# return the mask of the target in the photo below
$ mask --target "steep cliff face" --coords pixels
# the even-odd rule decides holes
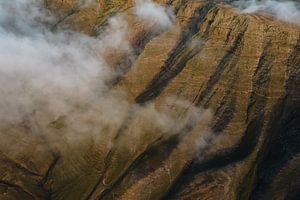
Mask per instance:
[[[70,146],[62,140],[63,118],[59,118],[50,125],[47,136],[31,135],[32,130],[36,127],[21,126],[0,130],[4,133],[3,140],[18,143],[18,149],[1,143],[0,164],[0,199],[82,199],[86,200],[99,199],[179,199],[298,199],[300,190],[300,64],[300,26],[282,21],[264,13],[243,13],[231,6],[219,1],[200,1],[178,0],[157,1],[173,7],[177,20],[176,25],[168,29],[162,29],[151,23],[146,23],[132,16],[134,1],[100,1],[83,6],[75,0],[45,0],[45,6],[57,16],[56,23],[49,24],[51,31],[70,29],[94,36],[101,35],[101,28],[106,26],[109,17],[122,12],[128,22],[129,32],[127,37],[134,50],[130,53],[117,49],[106,52],[107,63],[118,72],[110,81],[110,90],[121,90],[127,94],[128,102],[142,107],[155,106],[158,110],[175,109],[174,115],[178,122],[186,120],[187,110],[191,107],[197,112],[203,113],[200,120],[185,123],[171,134],[166,134],[152,122],[153,118],[147,118],[148,113],[141,113],[131,108],[120,127],[108,127],[102,130],[101,137],[93,136],[84,138],[75,145]],[[178,107],[177,99],[184,100],[184,105]],[[59,140],[59,145],[52,142]]]

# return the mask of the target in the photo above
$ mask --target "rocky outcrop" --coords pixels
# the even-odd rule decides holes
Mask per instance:
[[[128,92],[128,101],[143,106],[153,103],[161,110],[168,103],[171,108],[176,103],[167,101],[169,97],[186,100],[189,106],[210,110],[213,119],[204,119],[199,123],[188,123],[174,134],[165,136],[154,128],[139,130],[143,133],[134,134],[134,127],[146,122],[139,121],[139,115],[131,111],[122,126],[107,130],[103,137],[83,140],[79,145],[73,146],[53,147],[49,141],[56,138],[29,135],[33,127],[22,126],[0,131],[4,133],[3,139],[18,142],[18,150],[2,144],[0,154],[0,199],[80,199],[84,200],[101,199],[179,199],[297,199],[300,191],[299,173],[300,161],[300,78],[300,27],[294,24],[290,24],[264,14],[245,14],[226,4],[215,1],[199,1],[177,0],[159,1],[173,7],[177,18],[177,26],[167,31],[159,30],[130,17],[131,9],[134,2],[117,0],[82,7],[74,1],[47,0],[45,5],[59,17],[57,23],[50,25],[53,31],[60,29],[71,29],[95,36],[99,33],[98,28],[106,25],[106,20],[116,12],[128,13],[129,25],[131,29],[129,40],[135,50],[134,57],[128,60],[126,53],[122,52],[110,60],[112,67],[121,68],[121,72],[112,82],[111,87]],[[205,145],[194,145],[196,140],[211,131],[210,137],[204,137]],[[49,129],[56,133],[60,125],[56,121]],[[182,109],[176,113],[180,118]]]

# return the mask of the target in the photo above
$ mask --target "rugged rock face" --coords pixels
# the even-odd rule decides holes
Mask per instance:
[[[165,31],[158,29],[152,24],[144,24],[131,16],[134,1],[117,0],[103,1],[82,8],[75,0],[45,0],[45,6],[59,17],[57,23],[49,25],[54,32],[60,29],[71,29],[95,36],[99,34],[98,29],[106,25],[107,19],[117,12],[127,13],[131,32],[128,37],[134,49],[135,56],[129,60],[126,53],[113,51],[108,54],[110,64],[121,71],[112,81],[111,87],[128,92],[128,101],[144,106],[150,103],[161,109],[167,104],[172,107],[175,103],[167,101],[169,97],[186,100],[192,106],[210,110],[213,119],[188,124],[175,134],[166,136],[154,129],[140,130],[142,134],[135,134],[134,127],[141,125],[140,116],[132,111],[121,127],[106,131],[101,138],[86,139],[76,146],[52,147],[50,141],[59,139],[59,121],[53,122],[49,129],[58,135],[44,138],[30,134],[32,127],[22,126],[4,130],[5,134],[2,139],[18,142],[18,150],[11,154],[13,149],[1,143],[0,160],[0,199],[80,199],[84,200],[101,199],[179,199],[298,199],[300,192],[300,26],[284,22],[265,14],[245,14],[224,3],[217,1],[200,1],[178,0],[159,1],[173,7],[177,20],[177,26]],[[208,132],[213,132],[205,140],[205,145],[194,146],[195,140]],[[182,110],[177,113],[179,119]]]

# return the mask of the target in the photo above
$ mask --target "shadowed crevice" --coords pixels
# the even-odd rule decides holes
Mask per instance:
[[[261,59],[258,63],[257,70],[254,74],[252,81],[253,87],[252,95],[250,95],[249,104],[254,97],[257,99],[251,110],[248,114],[250,115],[246,129],[244,135],[240,140],[237,145],[232,148],[225,149],[218,151],[212,156],[204,160],[201,160],[197,157],[193,159],[182,173],[180,177],[165,199],[170,199],[180,191],[186,185],[194,180],[196,175],[202,172],[214,169],[218,169],[224,167],[228,165],[242,160],[251,154],[255,148],[258,142],[262,129],[264,125],[266,104],[267,104],[267,96],[256,96],[259,91],[267,95],[268,87],[270,80],[270,75],[272,67],[273,66],[271,62],[266,62],[266,59]],[[225,106],[223,114],[222,113],[218,120],[215,124],[213,129],[219,133],[224,130],[224,129],[231,120],[232,116],[235,111],[233,109],[235,104],[233,100],[232,102]],[[262,58],[264,58],[267,56],[273,56],[268,54],[269,45],[266,45],[264,49],[262,54]],[[226,120],[227,115],[229,115],[230,120]],[[224,120],[227,121],[227,124],[222,123]],[[264,76],[257,74],[265,73]]]
[[[208,13],[216,5],[210,2],[196,11],[188,24],[188,26],[182,35],[179,41],[168,57],[168,58],[161,70],[152,80],[140,94],[135,99],[138,104],[143,104],[156,98],[164,89],[168,84],[171,81],[183,70],[189,60],[199,53],[202,49],[202,45],[198,44],[194,44],[193,36],[198,33],[201,25],[204,21]]]
[[[15,184],[10,183],[6,181],[0,180],[0,185],[10,188],[16,191],[19,195],[20,196],[21,196],[25,199],[39,200],[36,197],[29,192],[22,188],[22,187]]]
[[[201,92],[197,101],[196,105],[201,105],[204,99],[213,89],[216,84],[219,80],[231,59],[234,57],[241,45],[243,41],[243,38],[247,30],[247,25],[237,36],[233,44],[223,57],[217,66],[213,74],[211,75],[209,80],[208,80],[206,88]]]
[[[299,38],[296,44],[287,60],[287,74],[288,76],[285,83],[285,94],[281,97],[273,108],[272,116],[266,132],[267,134],[260,152],[259,153],[257,164],[258,165],[257,174],[257,183],[251,196],[252,200],[260,199],[264,199],[264,194],[268,191],[270,186],[275,180],[274,178],[286,164],[296,155],[300,152],[300,124],[300,92],[298,87],[300,83],[300,40]],[[300,188],[300,185],[299,188],[294,188],[295,191]]]

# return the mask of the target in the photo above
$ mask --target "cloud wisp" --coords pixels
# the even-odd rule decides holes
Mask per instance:
[[[80,33],[68,30],[60,30],[52,31],[48,24],[55,24],[56,18],[47,10],[43,8],[42,0],[12,0],[0,2],[0,90],[1,94],[0,103],[0,130],[26,123],[29,127],[40,127],[32,130],[36,134],[50,134],[49,125],[63,123],[63,137],[70,141],[75,141],[87,135],[100,135],[110,128],[121,127],[131,110],[135,110],[137,116],[141,116],[144,120],[152,123],[143,123],[143,126],[151,126],[164,133],[171,133],[179,130],[188,123],[199,118],[195,115],[180,119],[169,109],[159,111],[151,104],[144,106],[128,103],[125,91],[112,89],[108,82],[114,77],[116,73],[106,60],[107,51],[113,49],[125,51],[129,55],[133,52],[130,43],[127,39],[127,35],[130,29],[124,16],[118,14],[108,20],[108,24],[98,37],[93,37]],[[135,11],[137,17],[145,21],[149,20],[157,24],[162,28],[169,29],[174,23],[172,11],[165,7],[150,1],[137,1]],[[145,127],[135,127],[144,131]],[[197,114],[201,115],[202,111]]]
[[[165,29],[169,28],[173,25],[175,20],[175,16],[172,9],[171,8],[160,5],[150,0],[136,0],[135,14],[140,18],[143,20],[154,23],[160,27],[160,28]]]
[[[271,14],[275,16],[279,19],[292,23],[300,24],[300,3],[295,1],[289,1],[269,0],[239,0],[237,1],[233,1],[233,5],[237,6],[239,8],[244,12],[248,13],[252,13],[260,11],[263,11]]]

